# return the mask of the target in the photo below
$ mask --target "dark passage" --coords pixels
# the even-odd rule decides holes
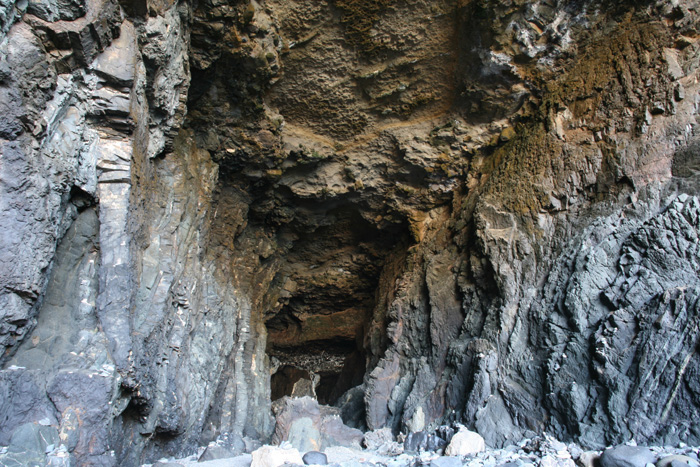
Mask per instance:
[[[407,244],[407,230],[401,223],[382,230],[364,218],[352,206],[340,206],[325,212],[324,223],[309,231],[299,234],[275,280],[280,290],[277,308],[267,313],[268,351],[274,371],[271,381],[271,397],[273,401],[285,395],[316,397],[321,404],[333,404],[344,392],[362,382],[366,368],[363,341],[375,304],[375,297],[383,265],[393,250]],[[315,212],[313,217],[318,218],[319,213]]]

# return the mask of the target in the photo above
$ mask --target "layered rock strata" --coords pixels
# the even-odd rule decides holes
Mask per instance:
[[[78,465],[136,465],[166,455],[186,455],[225,432],[268,441],[274,430],[270,394],[282,395],[295,385],[273,383],[276,375],[303,373],[311,394],[339,405],[348,425],[413,433],[453,422],[463,423],[495,448],[545,431],[591,448],[624,441],[700,444],[700,318],[698,314],[698,128],[700,51],[698,2],[533,2],[496,0],[326,1],[10,1],[0,2],[0,209],[4,223],[0,249],[0,388],[0,446],[19,430],[51,430]]]

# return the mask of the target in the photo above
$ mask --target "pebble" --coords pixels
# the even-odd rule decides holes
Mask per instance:
[[[304,454],[303,458],[304,464],[309,465],[328,465],[327,455],[323,453],[318,451],[309,451]]]
[[[623,445],[605,450],[602,454],[597,451],[584,451],[575,444],[564,444],[546,435],[525,440],[516,445],[500,449],[490,449],[465,456],[443,456],[435,452],[410,453],[406,452],[395,455],[386,455],[374,450],[364,450],[334,447],[326,449],[325,453],[310,451],[303,456],[303,463],[321,465],[331,464],[338,467],[505,467],[573,467],[577,465],[584,467],[700,467],[697,457],[698,447],[687,446],[644,447]],[[307,456],[312,454],[325,456],[326,462],[321,464],[320,460],[310,460]],[[196,458],[192,461],[174,460],[184,466],[196,466]],[[603,457],[607,459],[603,462],[596,462]],[[240,467],[246,467],[244,463],[240,463]],[[301,464],[301,458],[295,463]]]

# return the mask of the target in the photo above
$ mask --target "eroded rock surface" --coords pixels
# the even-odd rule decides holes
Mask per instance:
[[[700,378],[698,293],[700,206],[698,117],[700,54],[698,2],[439,0],[225,1],[0,0],[0,351],[0,445],[31,430],[59,433],[56,451],[31,453],[40,463],[69,459],[79,465],[136,465],[165,456],[185,456],[223,434],[266,442],[273,435],[272,396],[310,395],[337,407],[349,426],[428,434],[440,425],[460,423],[484,437],[487,446],[500,447],[543,432],[593,448],[627,441],[700,444]]]

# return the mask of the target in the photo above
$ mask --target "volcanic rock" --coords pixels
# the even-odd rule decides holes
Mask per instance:
[[[163,458],[185,458],[228,432],[257,446],[276,436],[310,449],[362,440],[360,429],[412,433],[428,464],[442,426],[469,426],[492,448],[516,446],[548,463],[569,465],[576,456],[543,434],[596,451],[633,440],[644,445],[700,445],[700,280],[700,131],[698,127],[699,1],[385,0],[199,0],[0,0],[0,393],[0,445],[8,445],[17,429],[35,425],[57,429],[61,443],[38,463],[136,466]],[[295,406],[284,397],[301,394],[317,398]],[[498,462],[517,462],[504,450]]]

